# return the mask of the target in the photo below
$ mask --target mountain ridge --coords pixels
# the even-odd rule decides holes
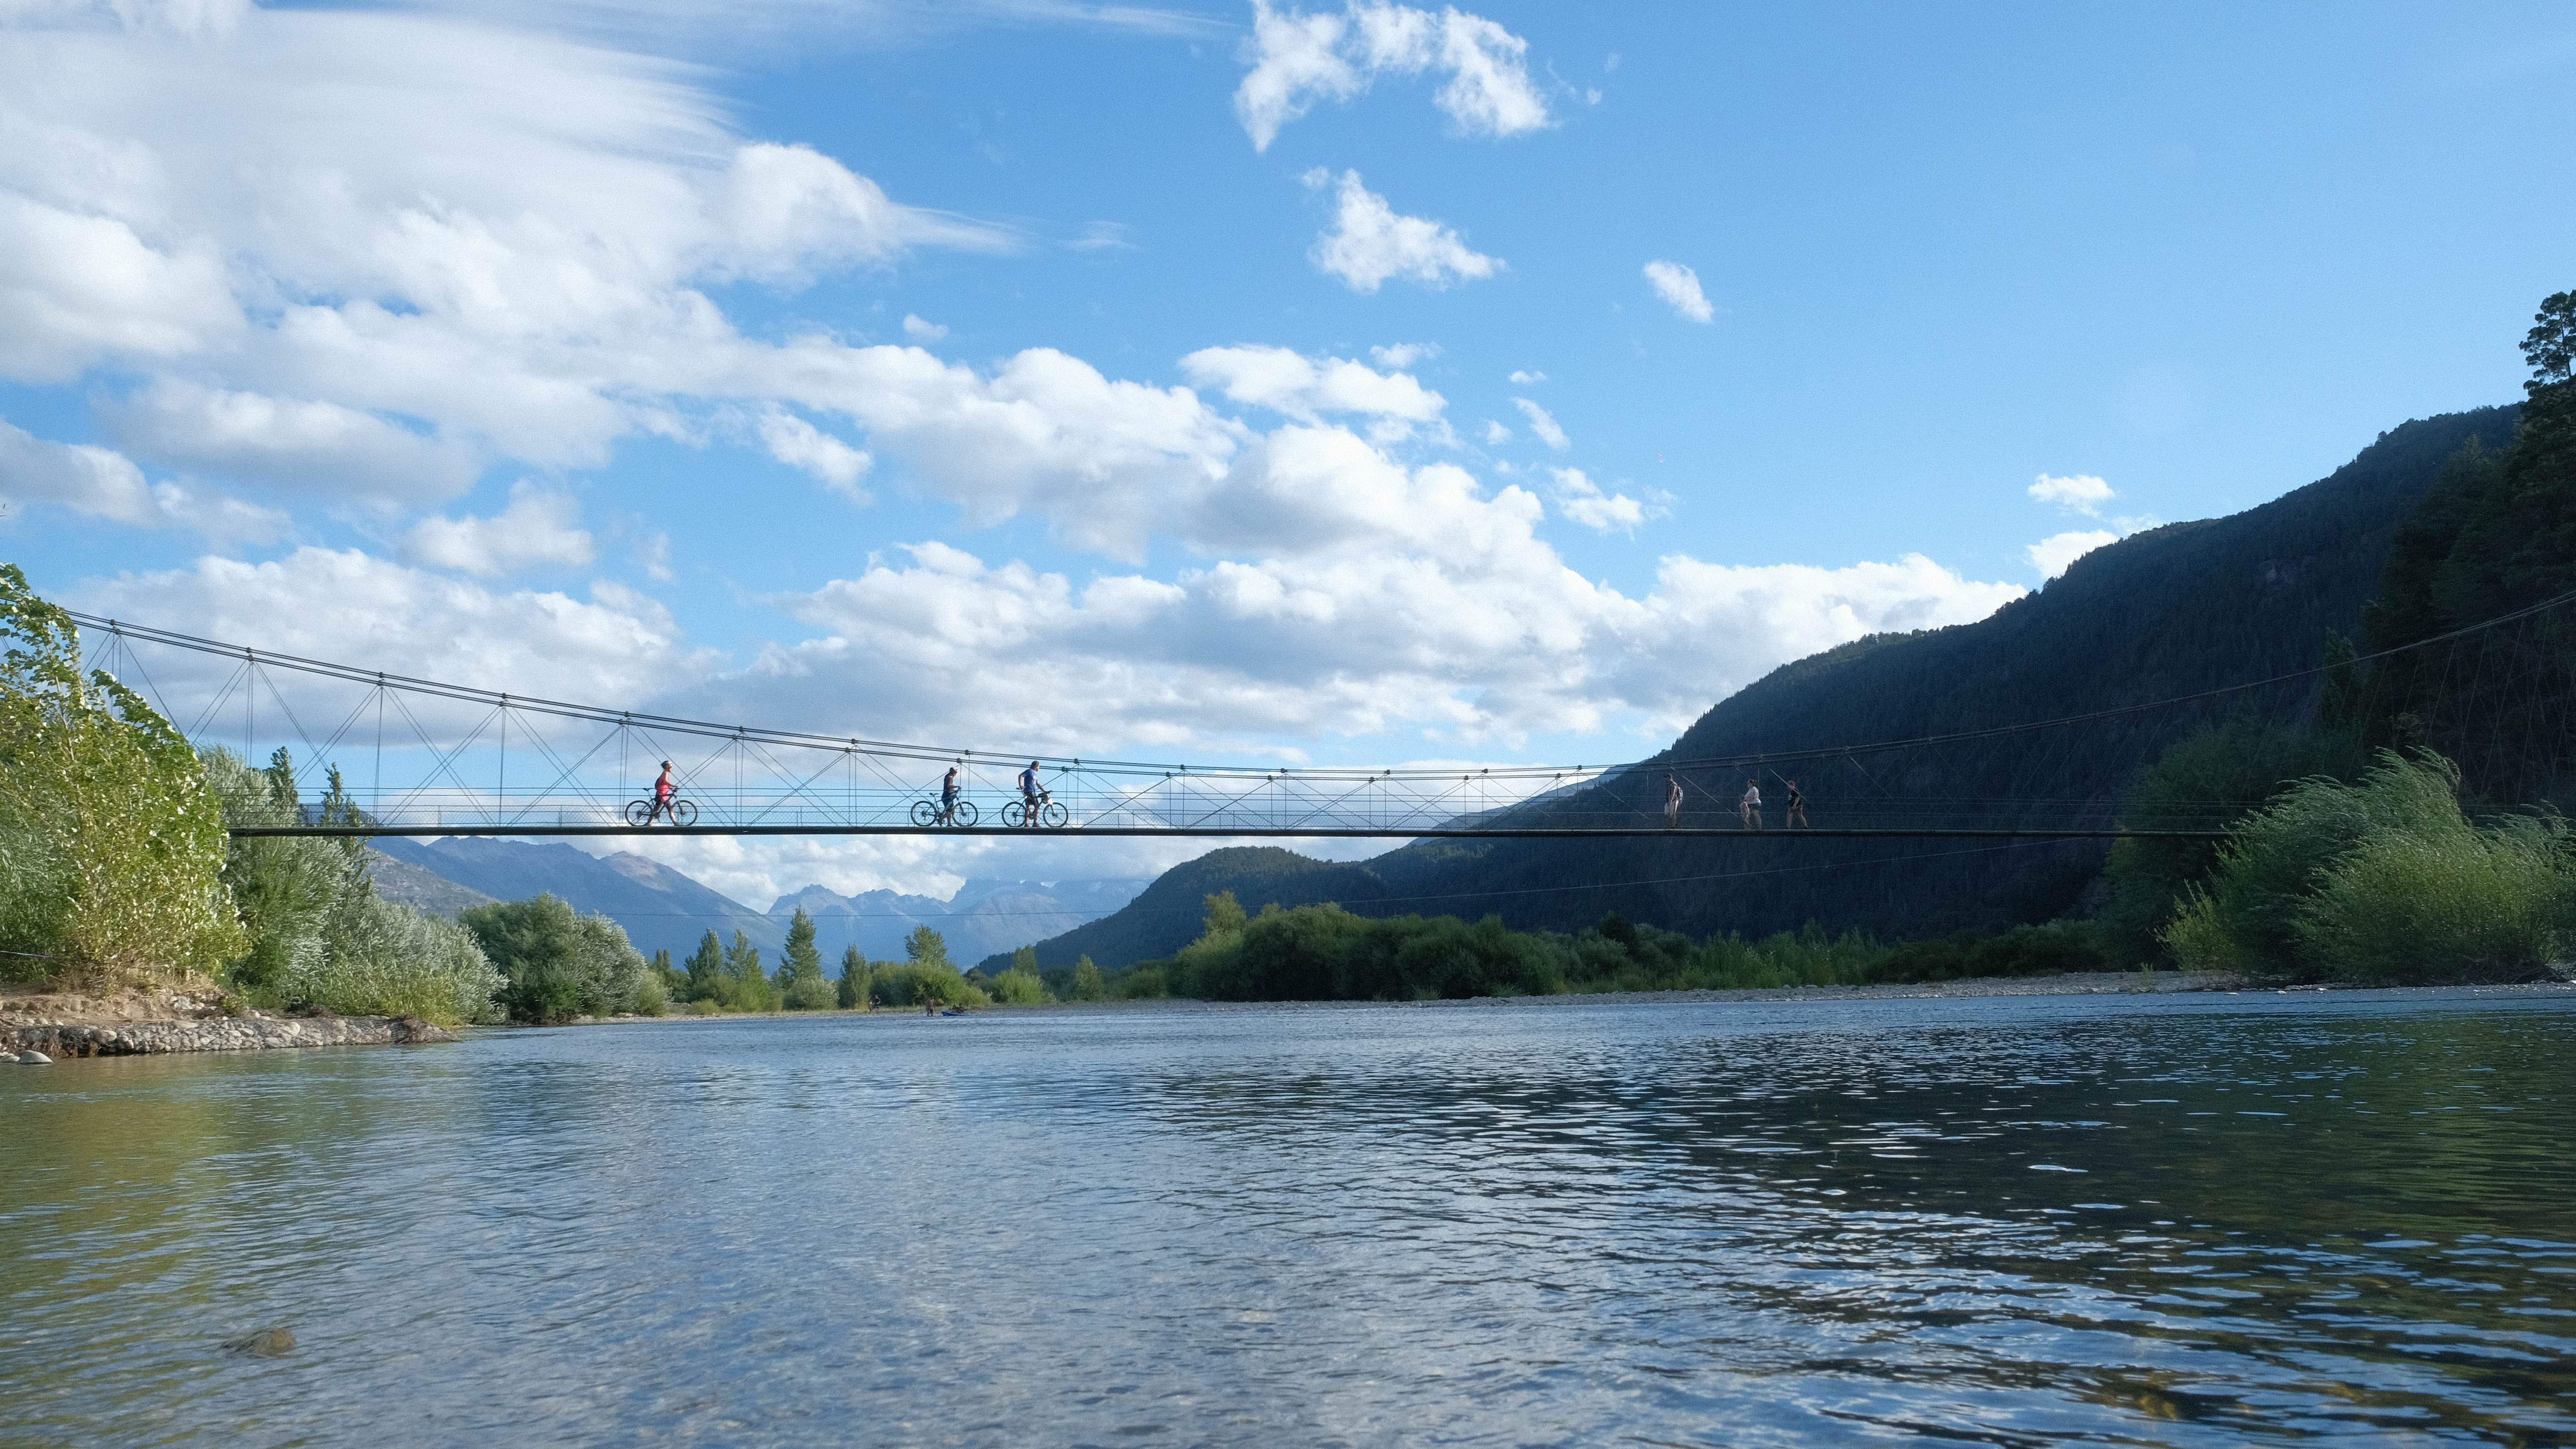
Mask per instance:
[[[2087,553],[2048,585],[1971,624],[1862,638],[1782,665],[1710,707],[1666,749],[1615,779],[1528,809],[1519,818],[1541,825],[1558,812],[1659,812],[1661,763],[1944,735],[2172,699],[2231,683],[2286,675],[2321,663],[2328,629],[2355,636],[2397,527],[2470,438],[2497,447],[2513,437],[2516,405],[2413,420],[2386,431],[2329,476],[2227,517],[2162,525]],[[1919,937],[2045,920],[2073,909],[2097,876],[2105,847],[2095,841],[1964,850],[1949,842],[1899,847],[1880,842],[1652,839],[1418,841],[1344,869],[1331,898],[1362,913],[1498,914],[1512,927],[1575,930],[1611,912],[1697,935],[1733,930],[1758,935],[1808,923]],[[2243,698],[2118,718],[2089,735],[2081,751],[2061,737],[1890,760],[1884,772],[1819,774],[1809,800],[1819,817],[1852,800],[2072,802],[2106,810],[2137,772],[2190,730],[2248,707],[2304,717],[2313,684],[2260,700]],[[1116,944],[1115,952],[1089,951],[1104,968],[1167,955],[1197,934],[1171,897],[1178,889],[1234,890],[1243,908],[1299,904],[1313,874],[1271,859],[1236,874],[1221,850],[1174,868],[1124,909],[1065,938],[1037,943],[1042,966],[1062,966],[1079,943]],[[1723,824],[1732,782],[1697,780],[1688,823]]]

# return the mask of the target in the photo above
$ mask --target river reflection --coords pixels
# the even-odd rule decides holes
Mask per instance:
[[[1719,1005],[1069,1011],[937,1021],[897,1016],[484,1033],[460,1047],[73,1063],[0,1073],[0,1443],[1822,1443],[1900,1439],[2210,1445],[2297,1439],[2576,1442],[2576,1109],[2568,1090],[2576,995],[2526,992]],[[301,1343],[279,1360],[227,1354],[224,1339],[278,1325]]]

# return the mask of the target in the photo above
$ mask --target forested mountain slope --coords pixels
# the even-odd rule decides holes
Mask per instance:
[[[2328,629],[2356,636],[2396,529],[2471,437],[2500,448],[2514,435],[2512,406],[2413,421],[2386,433],[2333,475],[2240,515],[2158,528],[2088,554],[2047,587],[1972,625],[1864,640],[1784,666],[1707,711],[1658,761],[1783,751],[1921,737],[2140,704],[2319,664]],[[2101,865],[2098,843],[1996,847],[1972,842],[1644,840],[1421,842],[1341,872],[1339,902],[1362,913],[1497,914],[1514,927],[1573,930],[1610,912],[1689,933],[1793,929],[1808,921],[1911,937],[2046,919],[2072,908]],[[2305,715],[2311,691],[2272,690],[2086,726],[1875,759],[1864,766],[1805,767],[1815,824],[1857,808],[2027,819],[2075,808],[1975,802],[2108,802],[2169,744],[2231,711]],[[1246,909],[1312,899],[1307,880],[1265,860],[1258,875],[1230,876],[1226,857],[1284,853],[1222,851],[1180,867],[1127,910],[1087,927],[1104,967],[1167,954],[1196,935],[1196,912],[1139,913],[1186,873],[1191,892],[1233,889]],[[1660,770],[1641,770],[1618,782],[1533,809],[1531,824],[1624,808],[1648,819],[1659,806]],[[1690,823],[1719,824],[1743,774],[1694,776]],[[1039,946],[1042,964],[1061,964],[1070,936]]]

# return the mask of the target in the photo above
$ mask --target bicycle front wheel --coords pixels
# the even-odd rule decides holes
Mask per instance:
[[[1015,801],[1004,804],[1001,815],[1003,826],[1010,828],[1019,828],[1026,823],[1026,807],[1022,802]]]
[[[929,800],[924,799],[915,801],[910,811],[911,824],[919,828],[929,828],[939,823],[939,809]]]
[[[977,807],[970,801],[961,799],[957,804],[952,817],[952,823],[960,827],[971,827],[976,824],[978,817]]]
[[[624,820],[631,826],[639,828],[649,825],[652,819],[653,808],[650,802],[639,799],[629,803],[624,812]]]
[[[1040,814],[1043,825],[1048,828],[1062,828],[1068,823],[1069,815],[1065,807],[1060,803],[1049,801],[1042,808]]]
[[[674,825],[683,827],[694,826],[698,817],[698,810],[694,803],[684,798],[673,802],[669,812]]]

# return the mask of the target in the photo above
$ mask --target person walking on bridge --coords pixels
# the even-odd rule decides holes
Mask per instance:
[[[1664,778],[1667,788],[1664,811],[1667,830],[1678,826],[1678,816],[1684,800],[1683,786],[1673,774],[1667,773]]]
[[[673,776],[674,765],[672,761],[666,760],[661,763],[661,771],[654,785],[654,806],[646,821],[648,825],[654,820],[669,814],[676,791],[676,783]]]
[[[1748,778],[1747,787],[1741,799],[1741,812],[1744,829],[1758,831],[1764,828],[1761,810],[1762,802],[1757,779]]]
[[[1036,829],[1042,825],[1041,810],[1046,794],[1039,775],[1039,762],[1033,759],[1019,777],[1018,783],[1023,795],[1024,810],[1023,821],[1027,828]]]
[[[1806,816],[1804,798],[1797,781],[1787,778],[1788,797],[1784,828],[1811,827]]]
[[[953,822],[955,808],[960,791],[957,768],[952,765],[947,771],[943,781],[941,796],[941,820]]]

